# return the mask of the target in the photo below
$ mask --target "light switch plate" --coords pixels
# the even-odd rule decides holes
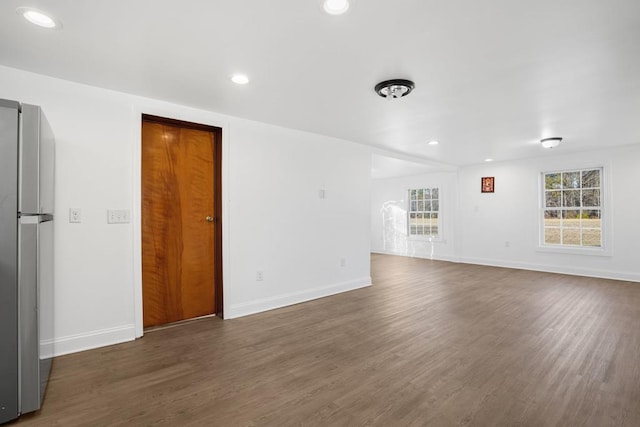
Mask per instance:
[[[107,224],[117,224],[130,223],[130,210],[107,210]]]

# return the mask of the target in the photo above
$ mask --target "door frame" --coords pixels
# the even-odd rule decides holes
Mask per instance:
[[[229,158],[228,123],[215,114],[186,108],[178,109],[174,106],[168,105],[163,108],[156,105],[141,105],[132,107],[132,137],[133,161],[132,165],[133,181],[132,199],[133,259],[133,280],[134,300],[133,309],[135,338],[143,337],[144,332],[143,321],[142,258],[142,219],[141,210],[142,202],[141,183],[142,161],[142,129],[143,115],[164,119],[167,124],[171,122],[178,125],[184,124],[193,126],[202,125],[201,129],[216,130],[221,141],[217,146],[221,169],[215,190],[218,200],[216,216],[220,219],[216,223],[218,235],[216,251],[219,255],[217,268],[221,268],[222,274],[216,287],[216,310],[224,317],[224,312],[228,312],[229,304],[222,296],[228,295],[229,281],[229,209],[228,196]]]

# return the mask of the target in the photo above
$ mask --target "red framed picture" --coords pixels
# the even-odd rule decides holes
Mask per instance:
[[[484,193],[494,193],[494,184],[495,178],[493,177],[482,177],[481,180],[481,192]]]

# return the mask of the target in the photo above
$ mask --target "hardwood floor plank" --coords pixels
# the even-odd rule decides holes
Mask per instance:
[[[40,426],[116,426],[123,425],[217,426],[354,426],[363,425],[424,426],[508,425],[529,426],[640,426],[640,284],[636,283],[380,255],[371,256],[374,286],[231,321],[210,318],[148,333],[142,340],[56,358],[42,411],[22,418],[17,424]]]

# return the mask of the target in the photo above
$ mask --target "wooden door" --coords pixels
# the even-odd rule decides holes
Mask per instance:
[[[144,327],[153,326],[221,312],[221,270],[219,205],[220,149],[219,129],[151,116],[143,115],[142,138],[142,266]]]

